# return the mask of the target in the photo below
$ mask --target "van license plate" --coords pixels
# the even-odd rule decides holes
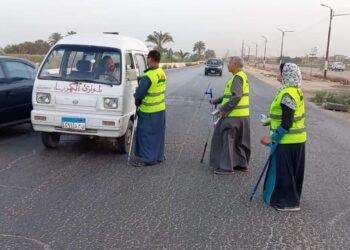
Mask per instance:
[[[86,126],[86,119],[84,118],[74,118],[62,117],[62,127],[66,129],[81,130],[85,130]]]

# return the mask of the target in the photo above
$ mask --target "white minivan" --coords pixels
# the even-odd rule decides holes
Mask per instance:
[[[41,65],[34,84],[32,99],[33,109],[31,113],[31,120],[34,130],[42,132],[42,142],[48,148],[55,148],[59,143],[61,134],[69,134],[84,135],[92,137],[102,137],[115,139],[117,152],[127,153],[129,148],[134,118],[136,109],[133,96],[136,88],[138,79],[146,68],[146,58],[148,50],[144,43],[136,39],[112,33],[104,33],[102,34],[77,34],[68,36],[59,41],[49,52]]]

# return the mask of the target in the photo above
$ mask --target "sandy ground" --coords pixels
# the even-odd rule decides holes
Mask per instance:
[[[318,91],[324,91],[341,92],[345,91],[350,92],[350,85],[345,85],[335,82],[319,80],[314,78],[312,79],[307,78],[303,79],[302,86],[303,91],[305,96],[308,100]],[[265,70],[259,69],[249,66],[245,66],[246,72],[252,74],[259,79],[273,86],[279,87],[281,83],[276,80],[277,75],[277,71],[273,70]],[[346,120],[350,123],[350,113],[339,112],[335,111],[323,110],[333,116]],[[322,109],[321,107],[318,108]]]

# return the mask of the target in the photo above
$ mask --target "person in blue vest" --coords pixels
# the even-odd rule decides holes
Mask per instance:
[[[140,167],[158,164],[164,160],[165,131],[166,123],[166,107],[165,103],[166,81],[166,75],[163,70],[159,67],[161,56],[159,52],[155,50],[151,50],[147,57],[147,63],[148,69],[144,71],[144,74],[140,80],[139,85],[134,95],[138,118],[138,123],[136,133],[135,158],[131,163],[136,167]]]
[[[307,135],[305,128],[305,102],[301,86],[302,79],[300,70],[298,66],[292,63],[285,63],[280,66],[280,74],[279,79],[282,84],[270,106],[270,136],[261,138],[261,144],[268,145],[272,148],[272,156],[264,184],[263,198],[266,203],[280,211],[300,211],[300,201],[303,183],[305,163],[305,146]]]

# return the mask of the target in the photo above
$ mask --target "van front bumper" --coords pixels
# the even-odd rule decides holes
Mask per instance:
[[[110,137],[115,138],[123,136],[125,133],[129,119],[129,116],[110,116],[91,114],[78,114],[61,112],[51,111],[36,110],[32,110],[31,115],[31,120],[33,127],[34,131],[49,132],[54,132],[58,133],[86,135],[102,137]],[[85,118],[85,129],[83,130],[68,129],[63,127],[62,118]]]

